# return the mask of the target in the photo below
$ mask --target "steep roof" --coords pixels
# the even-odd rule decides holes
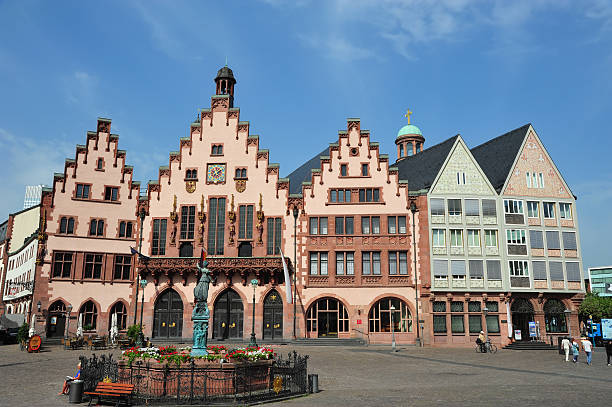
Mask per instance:
[[[525,137],[531,124],[528,124],[497,137],[471,149],[473,155],[495,189],[500,192],[506,180]]]
[[[448,155],[451,149],[458,137],[458,135],[450,138],[438,144],[428,148],[412,156],[410,156],[396,162],[393,166],[398,167],[399,173],[399,179],[408,181],[408,186],[411,191],[416,191],[429,188],[435,179]]]
[[[320,156],[329,156],[329,146],[322,151],[318,154],[296,169],[293,172],[286,176],[290,181],[290,194],[298,194],[302,192],[302,182],[307,181],[307,182],[311,181],[311,169],[320,169],[321,167]]]

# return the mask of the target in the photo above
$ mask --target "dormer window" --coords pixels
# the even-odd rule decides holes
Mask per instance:
[[[223,155],[223,145],[217,144],[213,145],[212,144],[211,155],[213,155],[218,156]]]
[[[235,173],[235,178],[238,179],[246,179],[247,177],[247,169],[245,168],[236,168]]]
[[[186,172],[186,179],[191,180],[193,180],[197,179],[197,169],[187,169]]]

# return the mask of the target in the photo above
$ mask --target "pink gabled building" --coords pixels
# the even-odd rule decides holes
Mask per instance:
[[[34,298],[41,301],[46,320],[45,335],[49,337],[63,337],[68,323],[65,316],[69,315],[71,332],[76,330],[79,315],[83,314],[83,325],[85,333],[108,334],[111,313],[117,313],[119,329],[124,331],[128,324],[128,314],[133,315],[135,269],[130,247],[135,247],[138,227],[136,214],[140,185],[132,180],[133,167],[126,165],[126,152],[118,148],[119,135],[111,134],[111,119],[98,118],[96,132],[87,132],[86,145],[77,145],[75,158],[66,160],[63,173],[55,173],[51,191],[43,191],[42,204],[45,221],[44,229],[46,246],[35,288]]]
[[[192,337],[193,290],[198,280],[196,265],[202,251],[206,251],[214,280],[210,287],[208,303],[211,314],[209,337],[220,340],[248,338],[252,329],[253,295],[255,300],[256,336],[268,340],[291,337],[292,308],[287,306],[283,269],[280,253],[292,253],[291,227],[294,223],[288,212],[289,189],[288,180],[279,177],[279,166],[269,162],[269,151],[260,148],[258,135],[249,134],[249,122],[240,120],[240,110],[234,107],[235,79],[231,70],[226,66],[220,69],[215,79],[216,93],[211,99],[210,108],[201,109],[198,120],[190,125],[190,137],[180,138],[178,151],[170,152],[168,165],[159,168],[159,180],[148,183],[146,200],[142,202],[147,211],[143,231],[143,253],[152,258],[139,264],[139,272],[149,282],[144,289],[144,335],[160,339]],[[258,282],[254,289],[251,283],[254,279]],[[265,324],[260,322],[265,313]]]

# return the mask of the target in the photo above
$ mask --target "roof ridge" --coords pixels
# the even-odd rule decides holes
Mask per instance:
[[[528,127],[532,125],[531,123],[528,123],[524,125],[509,131],[505,133],[487,141],[470,149],[470,150],[474,150],[485,146],[502,138],[510,135],[526,127]]]

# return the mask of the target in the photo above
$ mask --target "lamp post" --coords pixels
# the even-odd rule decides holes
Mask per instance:
[[[294,247],[293,270],[293,340],[297,339],[296,332],[296,323],[297,301],[296,297],[297,293],[296,279],[297,269],[296,259],[297,245],[297,221],[299,210],[295,205],[293,208],[294,228]]]
[[[418,327],[420,322],[419,320],[418,285],[417,257],[416,244],[415,219],[415,214],[419,211],[414,200],[412,200],[410,204],[410,210],[412,214],[412,236],[414,259],[414,267],[415,289],[415,300],[416,318],[416,322],[415,326],[417,327],[416,332],[417,333],[416,344],[417,346],[421,346],[420,336]]]
[[[66,343],[67,338],[68,340],[69,333],[70,315],[73,308],[71,305],[68,305],[67,310],[66,308],[67,316],[67,325],[64,337],[65,341],[64,343]]]
[[[255,325],[255,294],[256,288],[259,282],[257,279],[251,279],[251,284],[253,288],[253,301],[252,322],[252,331],[249,344],[249,347],[257,347],[255,332],[254,333]]]
[[[148,282],[144,277],[140,281],[140,285],[142,288],[142,298],[140,314],[140,332],[137,341],[137,345],[138,347],[142,347],[144,343],[143,321],[144,298],[145,296],[145,289]]]
[[[571,325],[570,320],[571,314],[571,310],[567,309],[565,309],[564,312],[566,318],[568,330],[569,338],[571,338]]]
[[[485,343],[488,343],[488,332],[487,317],[489,309],[485,306],[483,309],[483,313],[485,318]]]
[[[139,257],[141,254],[142,249],[143,233],[143,223],[146,216],[146,213],[144,207],[140,210],[139,216],[140,220],[139,237]],[[138,282],[137,280],[136,289],[137,289],[136,296],[134,315],[134,319],[133,324],[136,325],[137,321],[138,306],[139,286]],[[137,274],[137,279],[138,277],[138,272]]]
[[[394,333],[394,315],[395,309],[394,305],[392,305],[390,306],[391,314],[391,324],[392,342],[391,344],[392,352],[396,352],[397,351],[396,347],[396,343]],[[418,333],[418,328],[417,331]]]

